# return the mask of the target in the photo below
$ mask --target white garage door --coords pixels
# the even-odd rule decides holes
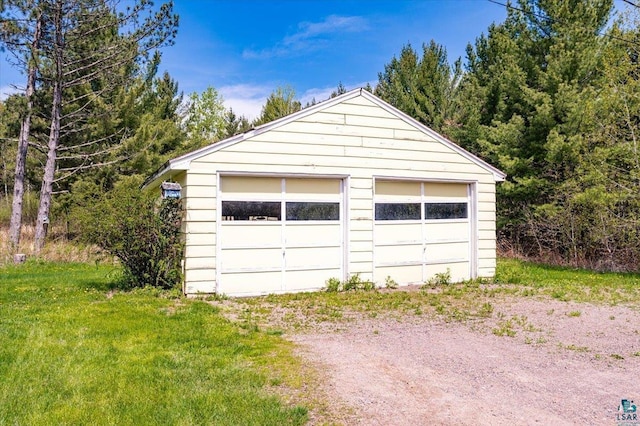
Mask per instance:
[[[470,196],[469,185],[464,183],[437,183],[375,180],[375,220],[374,239],[375,243],[374,260],[376,281],[383,282],[387,276],[400,283],[423,283],[438,274],[450,272],[452,280],[457,281],[471,278],[471,255]]]
[[[220,222],[218,238],[218,292],[232,295],[273,293],[311,290],[323,287],[326,280],[333,277],[341,278],[343,274],[343,201],[343,184],[341,179],[318,179],[223,176],[221,180],[220,200]]]

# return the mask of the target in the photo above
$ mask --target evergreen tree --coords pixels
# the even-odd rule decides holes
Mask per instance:
[[[95,155],[101,156],[105,151],[104,145],[110,138],[102,136],[98,139],[79,140],[75,137],[94,124],[94,120],[109,114],[108,108],[100,108],[111,104],[108,100],[130,77],[128,71],[149,52],[171,42],[177,23],[177,16],[172,15],[172,4],[164,4],[154,13],[145,18],[141,16],[153,10],[150,2],[140,0],[122,12],[115,13],[115,4],[97,0],[39,0],[45,19],[43,32],[42,61],[47,63],[47,67],[39,69],[43,79],[51,90],[50,131],[47,146],[47,156],[44,169],[35,238],[35,248],[38,253],[44,244],[54,185],[56,178],[59,150],[68,150],[65,160],[80,160],[80,164],[62,171],[71,173],[101,165],[93,159]]]
[[[339,83],[335,91],[332,91],[330,98],[333,98],[343,94],[347,92],[346,88],[345,87],[342,82],[339,82]]]
[[[16,153],[12,205],[9,233],[9,238],[12,252],[16,252],[19,245],[22,226],[23,204],[25,189],[25,179],[28,147],[33,111],[38,69],[37,63],[40,52],[40,46],[43,35],[44,18],[42,8],[30,1],[18,1],[13,0],[0,3],[0,21],[5,22],[0,28],[0,39],[3,45],[7,46],[19,63],[23,62],[27,75],[27,81],[24,95],[25,101],[25,107],[21,118],[20,130]]]
[[[245,116],[237,116],[231,107],[225,114],[224,118],[225,120],[225,125],[224,130],[223,139],[229,138],[237,134],[246,132],[251,128],[251,124]]]
[[[379,80],[374,92],[378,96],[422,123],[437,131],[444,133],[453,115],[454,100],[462,72],[460,61],[456,61],[453,67],[449,65],[445,48],[432,41],[422,46],[422,57],[409,45],[403,46],[399,58],[393,58],[389,64],[385,65],[385,71],[379,74]]]
[[[181,125],[182,115],[181,111],[183,95],[179,91],[178,84],[166,72],[160,77],[156,77],[160,56],[156,55],[144,74],[139,77],[136,83],[128,92],[123,94],[127,108],[123,108],[120,112],[122,120],[126,122],[124,128],[129,129],[131,133],[123,142],[115,156],[119,161],[117,169],[112,170],[115,180],[119,179],[121,175],[127,176],[136,175],[146,176],[154,171],[170,158],[188,150],[187,136]]]
[[[466,105],[458,115],[465,118],[463,128],[455,134],[462,145],[475,150],[508,173],[508,181],[498,187],[498,211],[500,235],[525,252],[539,254],[552,253],[566,258],[568,251],[566,244],[558,242],[557,228],[548,213],[563,208],[568,182],[579,172],[581,160],[589,151],[587,139],[595,130],[593,102],[604,81],[603,72],[608,40],[601,35],[611,14],[613,2],[606,0],[555,2],[532,0],[519,0],[517,9],[509,7],[506,22],[490,27],[487,35],[482,35],[468,51],[467,73],[462,82],[461,105]]]

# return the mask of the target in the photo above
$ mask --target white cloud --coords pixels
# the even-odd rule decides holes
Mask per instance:
[[[331,94],[337,87],[328,87],[326,88],[314,88],[306,90],[300,97],[300,101],[303,106],[315,99],[316,103],[323,101],[329,98]]]
[[[232,108],[235,114],[239,116],[243,115],[251,121],[259,116],[266,101],[277,85],[236,84],[219,87],[218,91],[223,98],[224,107],[228,108]],[[332,92],[336,90],[337,86],[320,88],[311,88],[296,96],[303,106],[315,99],[316,103],[329,99]],[[366,81],[345,85],[347,91],[361,87],[365,87],[368,83],[374,86],[376,82]]]
[[[324,21],[315,23],[307,22],[303,22],[298,25],[300,31],[283,39],[283,44],[288,45],[293,45],[301,41],[303,41],[327,34],[351,32],[358,32],[367,29],[366,19],[356,16],[347,16],[329,15]]]
[[[252,120],[259,116],[262,108],[273,89],[267,86],[246,84],[239,84],[220,87],[218,91],[222,96],[224,100],[224,104],[226,108],[232,108],[235,113],[239,116],[244,115],[247,119]]]
[[[357,16],[346,16],[330,15],[320,22],[302,22],[298,24],[298,32],[285,37],[273,47],[261,50],[244,49],[243,54],[244,59],[265,59],[283,56],[293,53],[312,50],[316,50],[327,44],[322,42],[322,38],[326,36],[355,32],[359,32],[368,29],[367,21],[363,17]]]
[[[0,89],[0,101],[4,101],[5,100],[11,95],[18,93],[23,93],[23,90],[22,90],[11,85],[6,85],[8,86],[1,86]]]

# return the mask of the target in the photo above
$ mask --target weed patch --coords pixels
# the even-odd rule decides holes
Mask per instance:
[[[361,291],[371,291],[376,289],[375,284],[370,281],[362,279],[359,274],[355,274],[350,276],[347,280],[341,281],[336,278],[331,278],[327,280],[326,285],[326,291],[335,293],[336,292]]]

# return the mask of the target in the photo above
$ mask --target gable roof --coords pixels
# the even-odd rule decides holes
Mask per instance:
[[[145,180],[143,187],[155,187],[165,180],[182,171],[188,170],[190,165],[191,161],[220,150],[253,137],[285,125],[289,123],[359,96],[363,97],[398,118],[404,121],[418,130],[430,136],[473,163],[493,174],[495,181],[505,181],[506,174],[473,154],[465,150],[453,142],[424,125],[366,90],[359,88],[345,93],[271,122],[261,125],[244,133],[239,134],[188,153],[168,161]]]

